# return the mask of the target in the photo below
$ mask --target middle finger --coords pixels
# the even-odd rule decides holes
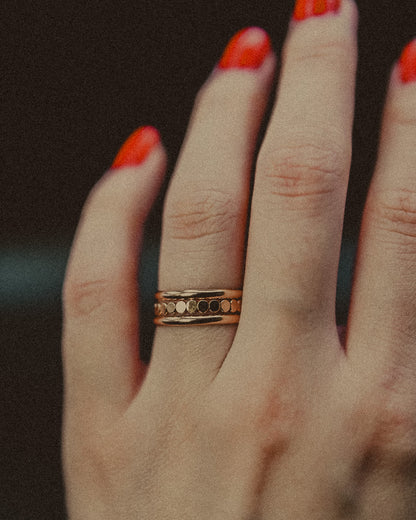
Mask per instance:
[[[243,305],[239,333],[272,334],[283,348],[293,342],[293,337],[300,332],[324,331],[325,337],[337,338],[335,323],[335,299],[338,264],[350,163],[355,89],[357,9],[353,1],[345,0],[341,2],[327,2],[328,11],[321,16],[313,16],[314,12],[302,11],[301,6],[317,3],[299,1],[283,54],[283,66],[276,104],[257,164],[248,247]],[[261,350],[263,342],[256,340],[253,346],[257,351],[256,356],[268,358]]]

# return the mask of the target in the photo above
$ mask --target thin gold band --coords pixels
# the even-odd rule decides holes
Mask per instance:
[[[170,291],[166,292],[162,291],[157,292],[155,296],[155,316],[154,323],[157,325],[204,325],[227,324],[235,324],[239,321],[241,309],[242,294],[242,290],[230,290],[219,289],[215,290],[198,290]]]

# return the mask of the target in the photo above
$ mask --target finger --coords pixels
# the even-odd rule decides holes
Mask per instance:
[[[251,217],[244,289],[244,301],[239,332],[257,335],[267,330],[279,339],[282,348],[291,344],[294,333],[316,330],[330,330],[331,337],[336,337],[335,320],[335,300],[338,263],[350,161],[355,82],[357,14],[355,4],[348,0],[343,0],[338,10],[338,2],[326,2],[331,9],[321,16],[308,17],[309,11],[304,11],[305,2],[298,2],[295,15],[284,50],[282,71],[276,104],[257,164]],[[263,355],[257,340],[254,347],[258,356]],[[277,348],[278,358],[283,353]]]
[[[64,318],[63,351],[65,377],[66,403],[77,408],[92,410],[113,408],[116,412],[124,409],[137,391],[143,372],[143,367],[139,364],[138,341],[137,265],[144,220],[159,189],[164,170],[165,154],[156,130],[151,127],[143,127],[134,133],[125,144],[114,162],[113,167],[93,189],[84,208],[72,249],[64,286]]]
[[[400,61],[393,71],[383,119],[382,134],[378,160],[365,207],[357,257],[348,328],[347,347],[352,358],[357,357],[357,363],[373,372],[380,366],[399,367],[414,374],[416,369],[416,299],[416,146],[416,40],[406,48]]]
[[[231,41],[217,67],[198,95],[187,136],[168,193],[164,211],[159,276],[159,290],[212,289],[241,289],[244,261],[245,239],[251,166],[259,128],[267,101],[274,70],[275,62],[268,35],[260,28],[249,28],[238,33]],[[203,382],[202,373],[211,375],[221,363],[235,333],[235,325],[176,328],[172,327],[157,327],[152,362],[158,380],[166,381],[172,376],[186,380],[185,371],[190,367],[191,376]]]

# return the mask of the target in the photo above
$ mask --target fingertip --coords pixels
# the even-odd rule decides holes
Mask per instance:
[[[294,9],[289,27],[289,37],[294,32],[302,32],[305,36],[309,34],[315,39],[325,40],[326,35],[332,33],[334,37],[344,35],[346,30],[355,37],[357,32],[359,19],[359,11],[355,0],[343,0],[339,1],[335,0],[298,0]],[[317,29],[318,25],[321,28]]]
[[[386,90],[386,97],[384,110],[383,125],[386,131],[394,126],[396,133],[398,127],[413,125],[415,111],[416,111],[416,81],[416,38],[404,46],[400,56],[393,65]],[[388,130],[388,136],[392,132]]]
[[[124,143],[117,154],[111,166],[111,170],[115,170],[121,168],[129,166],[136,166],[144,163],[156,148],[162,147],[160,133],[154,126],[142,126],[133,132]]]
[[[341,0],[297,0],[294,11],[293,16],[294,21],[302,21],[311,17],[325,15],[331,13],[337,13],[340,9],[341,4]]]
[[[267,57],[272,51],[271,39],[267,32],[262,28],[253,26],[238,31],[231,39],[226,47],[222,56],[218,64],[218,69],[259,69]]]
[[[405,46],[399,59],[397,65],[398,75],[402,84],[416,83],[416,38],[411,41]]]

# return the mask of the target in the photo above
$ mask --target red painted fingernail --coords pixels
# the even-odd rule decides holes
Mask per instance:
[[[293,17],[296,21],[300,21],[309,18],[313,16],[318,16],[323,15],[330,12],[336,12],[340,9],[341,0],[297,0],[294,12]]]
[[[401,81],[404,83],[416,82],[416,38],[406,46],[403,51],[401,57],[399,61],[399,68]]]
[[[242,30],[235,34],[228,44],[218,65],[221,69],[242,68],[255,69],[261,66],[271,49],[271,43],[270,38],[264,30],[258,27],[251,27]]]
[[[160,136],[158,130],[151,126],[145,126],[139,128],[131,134],[122,146],[117,155],[112,165],[112,169],[128,166],[134,166],[140,164],[147,158],[151,151],[160,141]]]

